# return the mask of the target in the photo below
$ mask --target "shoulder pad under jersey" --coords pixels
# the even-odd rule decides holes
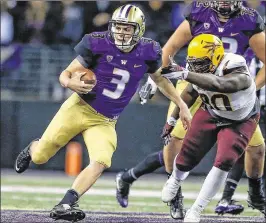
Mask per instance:
[[[108,47],[110,43],[107,40],[107,32],[93,32],[95,33],[85,34],[81,41],[77,44],[75,48],[74,48],[77,53],[83,55],[83,53],[82,52],[86,50],[90,50],[91,52],[96,54],[98,53],[105,52]]]
[[[225,59],[227,60],[225,64],[225,68],[224,66],[223,69],[231,70],[231,69],[239,67],[243,67],[247,66],[246,61],[244,57],[240,55],[231,53],[227,53]]]
[[[109,49],[110,45],[110,40],[109,42],[108,37],[109,33],[107,32],[93,32],[88,35],[88,37],[90,44],[92,52],[94,52],[96,54],[105,52]]]
[[[94,65],[94,61],[95,57],[100,54],[105,52],[109,49],[108,44],[109,46],[109,43],[106,38],[106,34],[107,33],[104,32],[100,33],[93,33],[84,35],[82,39],[74,48],[75,51],[78,55],[77,59],[78,59],[81,64],[85,67],[90,67]]]
[[[208,14],[209,10],[213,10],[210,7],[210,2],[208,1],[195,1],[190,4],[190,5],[185,8],[184,12],[184,16],[189,22],[191,26],[193,21],[199,21],[204,22],[206,21],[206,17],[208,17]]]
[[[256,34],[265,30],[265,24],[262,18],[258,12],[254,9],[246,7],[243,7],[241,8],[240,17],[241,15],[244,21],[243,22],[245,25],[245,30],[243,30],[243,33],[249,37],[249,38]]]
[[[140,54],[140,55],[143,59],[148,60],[156,60],[161,57],[162,52],[161,47],[159,43],[149,38],[141,38],[139,45],[140,44],[139,48]]]

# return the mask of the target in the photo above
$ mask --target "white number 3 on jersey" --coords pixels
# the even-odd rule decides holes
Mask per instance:
[[[102,94],[108,97],[113,99],[117,99],[121,96],[125,89],[125,87],[128,82],[130,77],[130,73],[128,71],[116,68],[114,68],[113,73],[113,74],[118,75],[122,77],[121,80],[116,78],[112,78],[111,81],[111,83],[118,85],[117,86],[115,90],[113,91],[106,89],[104,89]]]

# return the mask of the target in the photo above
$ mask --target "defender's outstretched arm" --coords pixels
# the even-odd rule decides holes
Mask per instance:
[[[186,79],[189,82],[198,86],[203,89],[211,91],[219,92],[224,93],[232,93],[247,89],[251,84],[253,80],[252,79],[245,71],[246,68],[239,67],[230,73],[221,77],[213,75],[214,74],[189,72],[188,71],[188,75]]]

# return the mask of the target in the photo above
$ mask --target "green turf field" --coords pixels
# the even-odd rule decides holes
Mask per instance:
[[[46,173],[42,176],[42,172],[33,174],[29,173],[22,175],[11,174],[8,172],[1,175],[1,209],[36,210],[50,210],[54,205],[58,203],[63,196],[65,191],[70,187],[74,178],[65,176],[63,173],[57,175]],[[122,208],[117,204],[115,196],[115,174],[107,174],[100,178],[100,179],[92,188],[92,193],[84,195],[80,201],[80,207],[85,210],[92,211],[115,211],[119,212],[124,211],[129,212],[150,212],[169,213],[169,207],[160,200],[161,190],[166,179],[166,177],[159,174],[155,174],[151,177],[141,178],[132,186],[130,199],[128,208]],[[198,178],[189,177],[187,181],[182,186],[185,197],[184,203],[186,208],[189,208],[194,201],[204,179],[197,177]],[[247,184],[246,186],[245,180],[239,185],[236,196],[245,207],[245,212],[241,215],[248,216],[261,216],[261,214],[257,211],[247,207],[246,198]],[[213,211],[219,197],[218,195],[209,205],[205,211],[205,214],[213,214]]]

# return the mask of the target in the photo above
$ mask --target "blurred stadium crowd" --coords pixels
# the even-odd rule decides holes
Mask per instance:
[[[2,98],[9,98],[13,95],[25,95],[28,91],[31,96],[33,92],[37,93],[37,99],[62,100],[67,96],[64,89],[61,88],[57,80],[59,74],[74,57],[73,47],[77,44],[85,33],[106,30],[112,13],[118,6],[129,3],[133,3],[138,6],[144,11],[146,18],[146,31],[144,36],[157,40],[163,46],[174,31],[184,19],[183,10],[193,0],[178,1],[174,2],[170,1],[75,1],[71,0],[57,1],[27,1],[5,0],[1,2],[1,88]],[[252,0],[248,0],[244,3],[250,7],[255,8],[265,18],[266,1]],[[179,63],[183,64],[186,54],[185,47],[174,59]]]
[[[71,0],[57,1],[20,1],[10,0],[8,1],[1,1],[1,45],[7,45],[13,42],[28,43],[57,44],[74,44],[78,42],[85,33],[89,33],[95,31],[102,31],[108,29],[108,22],[114,9],[122,4],[133,3],[141,8],[145,12],[146,18],[146,32],[145,36],[158,40],[163,45],[171,34],[183,20],[183,8],[193,0],[180,1],[176,2],[152,1],[141,2],[135,1],[75,1]],[[261,15],[265,17],[265,1],[253,0],[248,0],[245,4],[259,11]]]
[[[101,31],[106,30],[113,11],[122,4],[129,3],[126,1],[79,1],[66,0],[62,1],[1,1],[1,28],[6,31],[1,33],[1,44],[5,45],[13,42],[30,43],[57,44],[74,44],[78,42],[85,33],[89,33],[95,31]],[[150,1],[145,2],[133,2],[142,8],[146,16],[146,37],[150,37],[158,40],[163,44],[172,32],[183,20],[182,11],[183,7],[192,1],[179,2],[179,3],[172,2]]]

